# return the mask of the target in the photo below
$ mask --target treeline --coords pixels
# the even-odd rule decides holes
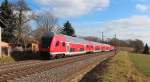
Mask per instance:
[[[141,53],[145,51],[144,50],[145,48],[144,47],[144,42],[143,41],[138,39],[132,40],[131,39],[127,40],[122,40],[115,38],[110,39],[108,40],[104,40],[104,42],[101,38],[90,36],[86,37],[83,37],[84,39],[93,41],[97,42],[110,44],[118,47],[126,47],[133,48],[133,51],[137,53]],[[146,48],[147,48],[148,46],[146,43]],[[148,52],[146,51],[148,50],[150,49],[147,49],[146,49],[146,50],[145,52]]]

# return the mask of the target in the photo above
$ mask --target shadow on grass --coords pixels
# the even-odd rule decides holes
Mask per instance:
[[[42,57],[39,53],[35,53],[31,51],[25,51],[27,52],[23,51],[16,51],[11,53],[11,57],[16,61],[20,61],[29,60],[48,60],[48,57]],[[42,54],[45,55],[47,54]]]
[[[101,76],[104,72],[104,69],[107,68],[109,59],[107,60],[106,60],[103,62],[102,62],[98,65],[92,70],[85,75],[79,82],[101,82],[102,81]]]

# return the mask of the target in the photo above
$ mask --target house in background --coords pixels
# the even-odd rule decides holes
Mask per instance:
[[[2,48],[2,54],[0,54],[0,57],[6,56],[10,56],[10,52],[11,48],[9,45],[9,43],[3,42],[1,42],[0,45]]]

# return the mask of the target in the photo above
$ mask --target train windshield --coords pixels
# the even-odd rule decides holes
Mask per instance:
[[[41,42],[43,48],[48,48],[50,45],[52,41],[52,38],[54,37],[42,37]]]

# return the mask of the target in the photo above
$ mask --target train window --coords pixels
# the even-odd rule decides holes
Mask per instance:
[[[88,47],[88,46],[89,45],[85,46]]]
[[[72,48],[70,48],[70,52],[72,52]]]
[[[80,48],[80,51],[84,51],[84,48]]]
[[[65,42],[62,42],[62,46],[65,47]]]
[[[98,48],[96,48],[96,50],[101,50]]]
[[[71,52],[75,52],[75,48],[71,48],[70,51]]]
[[[48,38],[50,37],[42,37],[41,39],[41,43],[43,48],[48,48],[50,45],[53,38],[54,37]]]
[[[59,41],[57,41],[55,46],[57,46],[55,47],[59,46]]]

